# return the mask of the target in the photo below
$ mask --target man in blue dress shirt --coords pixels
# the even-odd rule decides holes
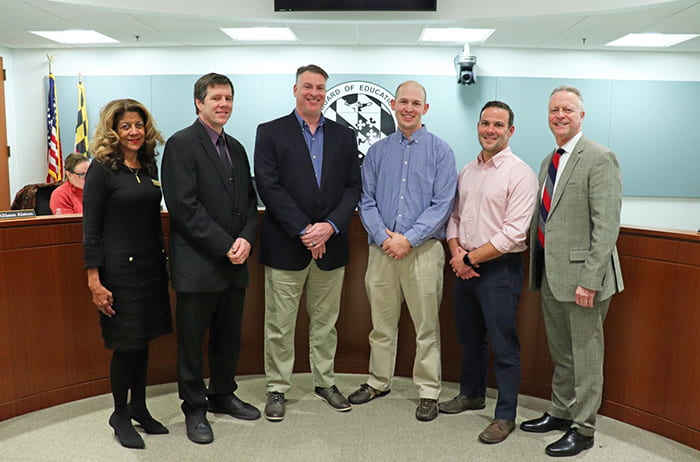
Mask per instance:
[[[361,404],[389,393],[394,372],[401,305],[405,300],[416,330],[416,356],[414,362],[413,377],[420,399],[415,418],[422,421],[432,421],[438,414],[437,400],[441,390],[440,334],[438,313],[442,298],[445,253],[441,241],[445,236],[445,225],[452,209],[456,188],[456,165],[453,151],[447,143],[427,131],[420,121],[428,109],[425,88],[413,80],[400,84],[391,105],[396,115],[399,130],[371,146],[362,165],[362,194],[359,207],[361,220],[369,236],[369,253],[365,284],[371,307],[373,328],[369,336],[371,350],[368,381],[348,398],[352,404]]]

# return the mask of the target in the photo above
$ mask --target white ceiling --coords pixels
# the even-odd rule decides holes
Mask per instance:
[[[219,27],[288,25],[298,37],[300,45],[373,45],[416,46],[424,26],[493,28],[497,31],[486,41],[475,46],[583,50],[603,50],[605,43],[629,33],[647,32],[700,34],[700,0],[661,1],[657,0],[589,0],[577,2],[563,2],[559,0],[507,0],[487,2],[469,2],[465,0],[437,0],[438,12],[368,13],[275,13],[272,0],[0,0],[0,45],[17,49],[27,48],[42,49],[68,47],[34,35],[29,30],[93,29],[118,40],[121,44],[91,45],[87,47],[231,46],[252,46],[236,44]],[[700,52],[700,37],[663,50],[669,52]]]

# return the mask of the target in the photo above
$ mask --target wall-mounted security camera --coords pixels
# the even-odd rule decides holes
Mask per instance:
[[[474,69],[477,60],[476,56],[470,54],[469,44],[466,43],[462,51],[454,57],[454,64],[457,76],[457,84],[470,85],[476,83],[476,75]]]

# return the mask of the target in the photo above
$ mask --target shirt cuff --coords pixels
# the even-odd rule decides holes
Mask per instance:
[[[339,229],[338,228],[332,220],[328,219],[329,220],[326,220],[332,227],[334,230],[334,234],[338,234],[339,233]]]
[[[408,230],[404,235],[411,245],[414,248],[422,244],[423,242],[419,237],[415,231],[411,230]]]

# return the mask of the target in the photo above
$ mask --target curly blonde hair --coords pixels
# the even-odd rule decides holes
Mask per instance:
[[[120,99],[111,101],[104,106],[100,113],[100,119],[89,148],[95,159],[105,164],[108,168],[116,170],[124,163],[124,156],[120,149],[119,138],[117,131],[117,126],[119,122],[127,112],[137,112],[143,120],[145,127],[145,140],[138,152],[138,160],[150,175],[155,175],[156,167],[155,158],[158,154],[155,149],[158,142],[163,145],[164,141],[160,132],[156,127],[152,116],[143,104],[133,99]]]

